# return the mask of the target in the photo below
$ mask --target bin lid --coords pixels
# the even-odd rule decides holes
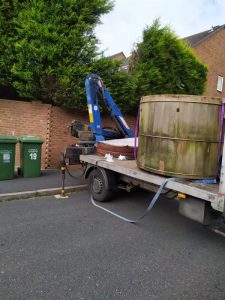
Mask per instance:
[[[0,144],[7,144],[11,143],[12,144],[16,144],[17,142],[17,138],[14,136],[12,136],[0,135]]]
[[[20,143],[31,143],[40,144],[44,143],[44,140],[40,138],[35,136],[24,135],[20,137],[19,140]]]

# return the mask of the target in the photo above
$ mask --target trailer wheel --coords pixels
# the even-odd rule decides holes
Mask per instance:
[[[112,195],[113,190],[115,186],[115,176],[111,173],[103,169],[98,168],[93,170],[90,174],[88,178],[88,184],[89,190],[93,198],[97,201],[103,202],[109,200]]]

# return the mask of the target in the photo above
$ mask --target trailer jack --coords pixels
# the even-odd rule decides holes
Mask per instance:
[[[61,155],[60,165],[61,175],[61,179],[62,177],[61,181],[62,185],[61,186],[60,194],[56,195],[55,194],[55,198],[60,199],[64,199],[69,197],[67,195],[66,197],[65,190],[65,181],[66,173],[65,175],[66,169],[66,165],[65,156],[62,152]]]

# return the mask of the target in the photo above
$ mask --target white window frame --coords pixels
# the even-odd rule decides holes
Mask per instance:
[[[218,74],[217,81],[217,91],[222,92],[223,90],[223,76],[219,76]]]

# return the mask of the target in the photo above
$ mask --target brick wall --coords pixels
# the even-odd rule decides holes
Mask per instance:
[[[51,129],[50,144],[49,163],[49,167],[52,166],[57,166],[59,163],[60,158],[60,154],[68,145],[73,144],[77,142],[76,138],[70,136],[69,129],[70,123],[71,125],[72,120],[77,119],[84,123],[88,123],[88,113],[84,114],[83,115],[78,113],[72,112],[68,112],[58,107],[53,106],[52,109],[52,116]]]
[[[60,153],[69,145],[74,144],[78,141],[75,137],[71,137],[68,130],[73,119],[81,121],[83,123],[88,124],[89,122],[88,115],[88,111],[82,114],[77,112],[69,112],[58,107],[52,107],[52,117],[51,128],[50,145],[49,162],[49,166],[58,166],[60,158]],[[104,126],[114,127],[114,125],[111,121],[109,117],[105,116],[102,116],[102,122]],[[135,117],[131,116],[125,116],[126,121],[133,130],[135,122]]]
[[[45,168],[47,166],[48,156],[48,151],[49,129],[50,131],[49,122],[51,110],[51,105],[43,104],[37,101],[29,102],[16,101],[8,100],[4,100],[0,99],[0,135],[13,135],[19,137],[22,135],[33,135],[42,138],[46,141],[43,145],[42,150],[42,168]],[[17,144],[16,149],[16,166],[20,166],[19,148],[19,144]]]
[[[70,136],[68,128],[70,125],[72,120],[77,119],[84,123],[88,123],[88,112],[80,113],[73,111],[74,112],[69,112],[61,108],[46,104],[37,101],[29,102],[6,100],[0,99],[0,135],[13,135],[17,137],[24,135],[33,135],[44,139],[45,141],[42,147],[42,169],[56,167],[58,166],[60,158],[60,154],[66,147],[68,145],[76,143],[76,138]],[[124,116],[127,122],[134,129],[135,117],[131,116]],[[102,120],[104,126],[113,126],[109,118],[103,115]],[[16,154],[16,166],[20,166],[19,149],[19,145],[17,145]]]
[[[225,87],[222,93],[217,91],[217,79],[218,75],[223,76],[225,81],[225,29],[223,29],[201,43],[195,47],[193,49],[196,54],[200,59],[203,63],[207,64],[209,69],[207,81],[206,91],[205,91],[204,95],[216,97],[225,97]]]

